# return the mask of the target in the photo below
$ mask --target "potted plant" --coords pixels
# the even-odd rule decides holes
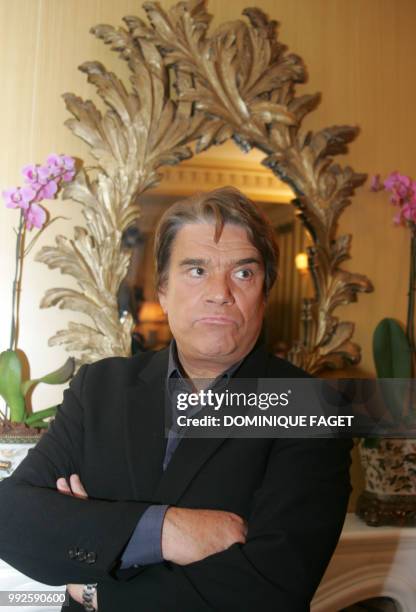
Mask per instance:
[[[15,271],[12,292],[12,309],[10,343],[9,348],[0,354],[0,395],[5,403],[5,408],[0,410],[0,478],[9,475],[26,454],[28,448],[36,442],[44,429],[48,427],[48,420],[56,413],[56,405],[33,413],[30,407],[30,394],[37,383],[60,384],[67,382],[73,374],[75,363],[73,358],[69,358],[63,366],[53,372],[36,379],[31,379],[23,375],[27,361],[24,354],[18,347],[21,282],[24,259],[33,247],[40,234],[59,217],[48,219],[47,211],[41,204],[42,200],[55,198],[60,190],[61,184],[71,181],[75,175],[74,160],[68,156],[51,154],[45,164],[25,166],[22,171],[25,178],[25,185],[2,191],[6,206],[19,212],[19,223],[16,233],[16,250]],[[27,232],[31,232],[36,227],[38,231],[26,247]]]
[[[409,228],[411,233],[409,291],[406,330],[395,319],[385,318],[376,327],[373,338],[373,355],[376,370],[387,406],[394,423],[404,431],[404,435],[397,437],[364,438],[358,443],[365,477],[365,489],[358,499],[356,513],[370,525],[394,524],[412,526],[416,525],[416,439],[405,435],[406,429],[410,424],[414,428],[416,412],[413,397],[413,381],[415,370],[415,351],[414,316],[416,281],[416,182],[409,177],[393,171],[382,184],[378,175],[373,179],[371,187],[373,191],[387,190],[391,193],[390,201],[397,209],[393,219],[395,224]],[[403,384],[394,386],[391,380],[386,381],[383,388],[383,379],[399,379],[410,381],[410,385]]]

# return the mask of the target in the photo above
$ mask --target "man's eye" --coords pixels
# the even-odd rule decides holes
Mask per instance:
[[[236,272],[237,277],[241,279],[247,279],[254,275],[253,274],[252,270],[248,269],[241,269]]]
[[[200,267],[194,267],[190,269],[190,272],[191,276],[195,277],[199,277],[203,275],[204,271],[204,269]]]

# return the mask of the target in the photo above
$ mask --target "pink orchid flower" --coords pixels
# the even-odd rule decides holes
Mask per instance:
[[[47,166],[28,165],[23,168],[22,172],[26,179],[26,182],[29,183],[36,194],[35,201],[39,202],[45,199],[52,199],[58,189],[58,186],[53,171]]]
[[[22,173],[25,177],[27,183],[31,184],[40,185],[44,185],[50,180],[54,178],[48,166],[34,165],[29,165],[22,168]]]
[[[18,188],[13,188],[3,191],[2,195],[6,203],[6,207],[11,208],[20,208],[26,210],[29,206],[30,202],[34,200],[36,193],[31,187],[21,187],[23,188],[16,187]]]
[[[55,179],[57,175],[56,174],[53,168],[48,165],[43,165],[38,167],[38,172],[39,182],[44,185],[45,185],[50,181]]]
[[[25,166],[22,169],[22,173],[26,180],[25,182],[31,184],[40,182],[39,181],[37,167],[36,165],[32,164]]]
[[[384,182],[384,187],[386,190],[390,190],[394,188],[395,185],[398,180],[399,174],[397,171],[395,171],[391,173],[390,174]]]
[[[415,200],[411,200],[403,206],[403,213],[406,219],[413,222],[416,222],[416,202]]]
[[[75,174],[75,160],[69,156],[63,155],[51,154],[47,159],[47,163],[49,167],[56,176],[61,175],[62,179],[66,182],[72,180]]]
[[[390,193],[390,201],[394,206],[398,207],[398,212],[393,216],[393,221],[395,225],[411,226],[416,225],[416,182],[410,177],[395,171],[390,173],[383,183],[381,184],[379,174],[373,177],[370,188],[373,191],[384,189]]]
[[[403,199],[407,198],[409,193],[410,183],[410,179],[408,184],[402,181],[397,183],[395,187],[397,193],[400,198]]]
[[[3,197],[8,208],[20,208],[23,212],[26,229],[30,230],[34,227],[41,228],[44,226],[47,217],[46,212],[38,203],[45,199],[50,199],[54,198],[59,188],[61,181],[67,182],[72,180],[76,174],[75,165],[75,161],[71,156],[52,154],[48,156],[46,164],[42,165],[38,165],[32,164],[24,166],[22,170],[26,185],[19,187],[9,189],[2,192]]]
[[[396,188],[396,186],[388,191],[392,192],[391,193],[391,202],[395,205],[399,205],[403,204],[403,195],[401,195],[400,190]]]
[[[46,214],[45,210],[36,203],[32,203],[28,209],[24,211],[24,216],[26,228],[30,230],[34,227],[38,228],[42,228],[46,221]]]
[[[53,198],[56,193],[58,189],[58,186],[55,180],[50,180],[44,184],[41,184],[36,197],[36,201],[40,202],[41,200],[45,199],[49,199]]]

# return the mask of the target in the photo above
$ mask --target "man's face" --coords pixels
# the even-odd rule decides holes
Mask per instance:
[[[253,347],[261,329],[265,305],[263,289],[264,279],[264,267],[260,253],[251,243],[244,228],[230,224],[225,225],[218,243],[214,242],[215,225],[206,223],[184,225],[178,232],[173,242],[167,284],[159,293],[160,304],[168,317],[170,329],[177,343],[179,352],[189,359],[201,360],[226,366],[242,359]]]

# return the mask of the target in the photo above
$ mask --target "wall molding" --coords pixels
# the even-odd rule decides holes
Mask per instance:
[[[201,159],[197,156],[189,160],[183,162],[179,165],[160,168],[163,179],[158,186],[152,189],[152,193],[163,195],[189,196],[198,191],[207,191],[227,185],[231,185],[243,191],[245,195],[255,201],[283,203],[289,204],[294,197],[290,188],[267,169],[258,164],[243,164],[237,160],[211,159]]]

